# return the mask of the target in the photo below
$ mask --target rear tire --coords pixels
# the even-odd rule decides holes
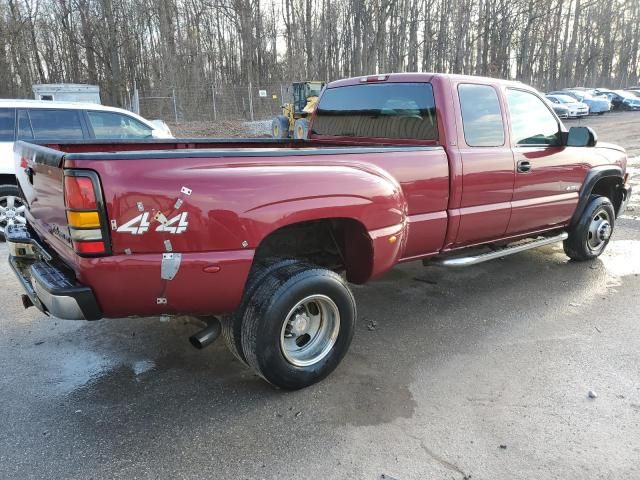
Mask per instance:
[[[614,229],[615,217],[615,213],[614,208],[611,202],[607,197],[597,196],[593,195],[590,200],[580,218],[576,224],[569,233],[569,237],[563,243],[564,250],[567,256],[576,261],[583,261],[595,259],[602,254],[609,242]]]
[[[356,314],[355,300],[344,280],[332,271],[306,264],[296,264],[275,271],[264,277],[248,304],[242,322],[242,348],[247,362],[259,375],[272,384],[283,389],[294,390],[309,386],[323,379],[335,369],[347,352],[353,337]]]
[[[299,260],[291,259],[276,260],[271,263],[260,262],[253,265],[245,286],[243,297],[239,306],[234,312],[224,315],[220,321],[222,329],[222,335],[229,350],[243,365],[248,366],[242,347],[242,319],[245,311],[256,289],[265,277],[282,268],[301,263]]]
[[[272,124],[271,128],[272,132],[272,138],[289,138],[289,123],[287,118],[283,115],[279,115],[272,120]]]
[[[9,184],[0,185],[0,241],[5,241],[5,229],[8,225],[17,224],[26,224],[25,211],[26,209],[24,201],[20,196],[19,188],[15,185]]]
[[[309,125],[309,121],[305,118],[300,118],[295,121],[294,126],[294,139],[306,139],[308,136]]]

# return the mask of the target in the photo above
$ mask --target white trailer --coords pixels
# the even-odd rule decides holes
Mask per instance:
[[[38,84],[31,86],[36,100],[60,101],[69,102],[79,102],[101,104],[99,86],[95,85],[75,84]]]

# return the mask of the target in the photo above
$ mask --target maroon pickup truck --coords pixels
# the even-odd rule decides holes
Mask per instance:
[[[623,148],[596,143],[595,133],[586,127],[565,128],[538,92],[520,83],[466,76],[415,73],[359,77],[331,83],[324,89],[311,122],[308,140],[224,139],[117,142],[16,143],[15,152],[19,184],[27,206],[26,222],[7,229],[11,265],[24,288],[23,303],[62,319],[91,319],[186,314],[207,319],[207,326],[190,339],[198,347],[206,346],[221,332],[233,354],[272,384],[289,389],[305,387],[327,376],[344,357],[354,334],[356,307],[347,282],[363,283],[387,271],[397,263],[419,259],[455,267],[470,265],[562,240],[566,254],[573,260],[590,260],[601,254],[609,241],[614,225],[630,196]]]

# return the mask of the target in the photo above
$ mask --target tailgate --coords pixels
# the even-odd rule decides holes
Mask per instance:
[[[63,153],[43,146],[17,141],[14,147],[14,155],[16,174],[19,187],[26,202],[27,208],[26,217],[29,223],[37,232],[46,243],[51,245],[60,255],[70,260],[73,254],[65,210],[63,188],[63,170],[61,166],[63,159]]]
[[[18,183],[27,207],[25,216],[28,224],[42,241],[58,254],[61,259],[70,266],[77,264],[77,255],[88,257],[110,254],[110,246],[108,224],[101,186],[97,173],[89,170],[63,170],[64,153],[50,148],[25,142],[17,142],[14,151]]]

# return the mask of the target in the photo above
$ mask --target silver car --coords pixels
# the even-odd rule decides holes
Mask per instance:
[[[570,96],[561,94],[550,94],[545,96],[549,101],[555,104],[560,104],[568,108],[568,118],[576,118],[588,115],[589,113],[589,106],[586,104],[578,101]]]
[[[612,106],[607,96],[595,95],[586,90],[565,89],[557,92],[552,92],[552,94],[561,94],[568,95],[579,101],[588,105],[590,113],[594,114],[596,113],[601,115],[611,110]]]

